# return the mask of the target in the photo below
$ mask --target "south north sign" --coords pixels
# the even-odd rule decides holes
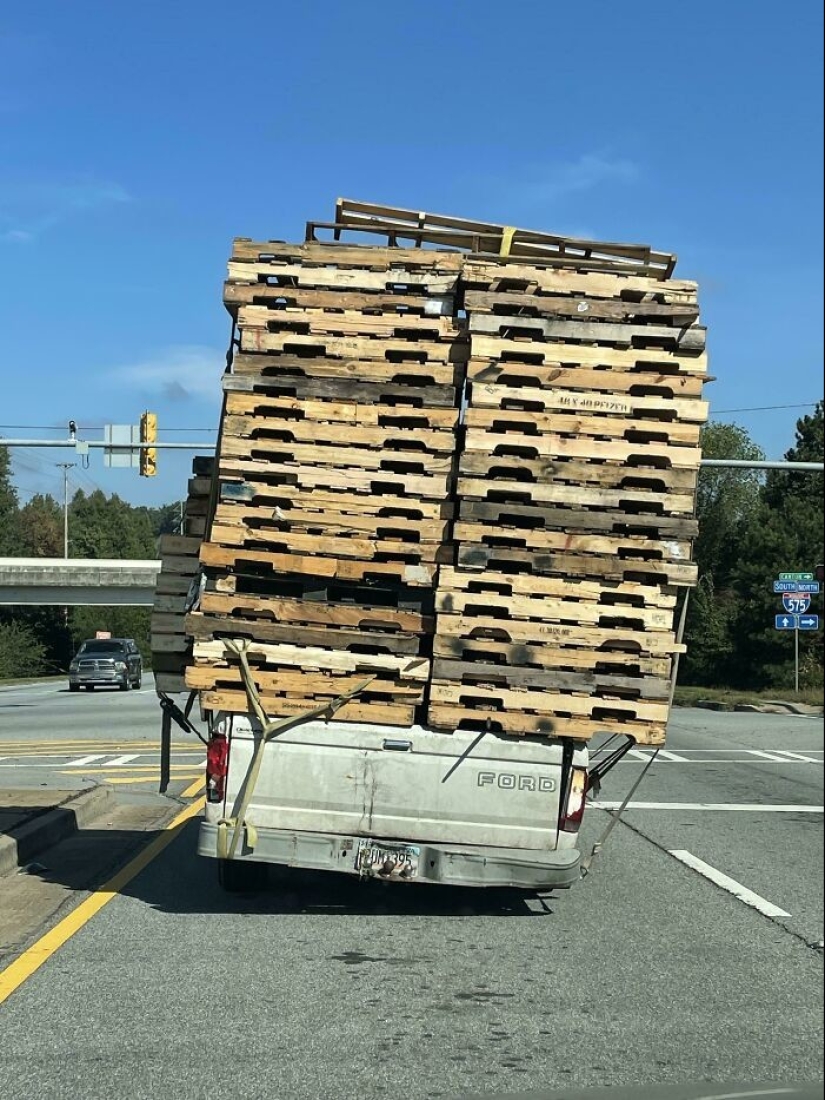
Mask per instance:
[[[787,580],[782,579],[773,581],[773,590],[775,594],[794,593],[820,594],[820,583],[816,581],[809,581]]]

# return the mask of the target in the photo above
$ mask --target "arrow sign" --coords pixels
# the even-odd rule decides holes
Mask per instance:
[[[780,630],[796,630],[796,617],[792,615],[775,615],[775,629]]]
[[[801,630],[819,630],[819,615],[800,615],[798,622],[799,628]]]
[[[803,614],[808,611],[811,603],[811,598],[809,594],[798,593],[784,594],[782,597],[783,606],[785,611],[791,614]]]
[[[815,581],[801,581],[775,580],[773,583],[773,593],[780,594],[788,592],[801,593],[819,594],[820,590],[820,583]]]
[[[813,581],[814,577],[813,573],[807,572],[781,572],[778,576],[779,581]]]

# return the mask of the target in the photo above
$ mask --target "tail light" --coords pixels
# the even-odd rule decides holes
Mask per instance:
[[[560,829],[566,832],[577,832],[581,824],[585,807],[585,798],[587,787],[587,772],[585,768],[574,767],[570,770],[564,804],[560,821]]]
[[[211,738],[207,746],[206,763],[206,797],[208,802],[213,803],[222,802],[225,796],[226,780],[228,772],[229,754],[229,743],[224,733],[216,733]]]

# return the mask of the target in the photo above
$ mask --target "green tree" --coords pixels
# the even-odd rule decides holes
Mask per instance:
[[[0,556],[20,556],[20,552],[17,531],[18,507],[18,497],[11,480],[11,464],[9,452],[7,447],[0,446]]]
[[[45,647],[38,639],[36,632],[29,626],[12,620],[0,622],[0,679],[16,677],[36,676],[46,671]]]
[[[825,502],[822,473],[783,471],[771,471],[761,494],[760,506],[744,533],[742,548],[733,578],[738,598],[738,610],[735,627],[739,641],[730,673],[735,683],[742,686],[765,686],[786,688],[793,683],[793,633],[774,630],[774,616],[780,609],[778,598],[772,591],[772,581],[780,571],[811,571],[823,558],[823,526],[825,522]],[[797,421],[795,444],[784,454],[788,461],[823,461],[825,435],[823,431],[823,404],[820,400],[812,414]],[[800,663],[805,675],[803,686],[821,686],[823,679],[822,632],[800,633]],[[821,608],[821,596],[816,598],[815,608]]]
[[[721,682],[734,650],[733,620],[736,613],[736,595],[730,579],[740,556],[743,533],[760,507],[761,477],[758,471],[745,469],[705,468],[700,471],[697,484],[696,513],[700,531],[694,546],[694,559],[698,565],[699,580],[696,590],[691,594],[685,630],[687,651],[682,668],[682,682],[709,685]],[[701,438],[703,457],[755,461],[764,459],[764,453],[752,440],[745,429],[735,424],[718,422],[705,425]]]
[[[18,525],[22,555],[36,557],[61,557],[63,553],[63,520],[61,508],[57,501],[49,495],[36,494],[19,510]]]

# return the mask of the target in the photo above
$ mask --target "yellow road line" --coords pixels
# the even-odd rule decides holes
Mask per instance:
[[[203,789],[206,783],[205,776],[202,775],[197,778],[193,784],[182,792],[181,797],[192,797]]]
[[[159,769],[159,764],[143,766],[123,765],[111,767],[94,765],[90,766],[72,767],[65,765],[57,765],[54,770],[65,775],[74,775],[95,773],[99,775],[109,773],[115,775],[157,773]],[[186,764],[170,764],[170,771],[186,771],[190,772],[196,769],[196,762]]]
[[[112,777],[104,778],[103,781],[106,785],[113,784],[158,783],[158,778],[157,774],[152,776],[118,777]],[[175,775],[170,777],[176,781],[184,781],[197,778],[190,774],[185,775]]]
[[[201,797],[188,805],[166,826],[165,830],[114,876],[100,887],[0,973],[0,1005],[30,977],[61,947],[163,851],[179,834],[184,825],[202,809],[206,798]]]

